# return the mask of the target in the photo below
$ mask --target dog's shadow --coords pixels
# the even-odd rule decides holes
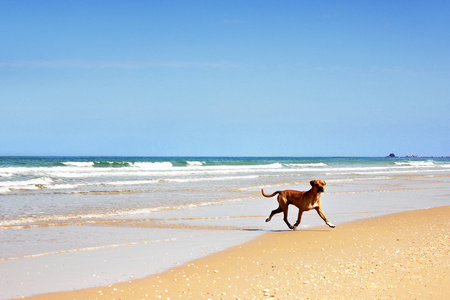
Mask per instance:
[[[246,228],[242,229],[243,231],[260,232],[284,232],[288,230],[272,230],[268,229],[252,228]]]
[[[328,232],[332,230],[328,229],[306,229],[290,230],[292,229],[278,230],[265,229],[257,228],[244,228],[243,231],[260,232]]]

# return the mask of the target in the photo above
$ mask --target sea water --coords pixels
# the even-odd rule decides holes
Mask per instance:
[[[381,179],[403,174],[448,174],[450,170],[450,159],[402,159],[380,158],[243,158],[179,157],[163,158],[90,157],[4,157],[0,159],[0,228],[7,228],[40,225],[56,225],[61,222],[74,222],[78,224],[113,217],[142,215],[161,210],[177,210],[224,203],[242,201],[256,197],[255,189],[289,184],[308,187],[308,182],[312,179],[322,179],[331,182],[352,182],[370,178]]]
[[[271,210],[277,207],[276,200],[262,197],[261,188],[268,192],[285,189],[308,190],[310,180],[317,179],[325,180],[327,184],[322,200],[324,211],[330,221],[337,224],[361,218],[401,211],[449,204],[450,158],[343,158],[321,157],[317,158],[257,157],[0,157],[0,270],[3,281],[0,287],[0,299],[31,294],[108,284],[151,274],[251,239],[267,230],[288,230],[281,218],[275,218],[269,223],[263,222]],[[306,214],[299,229],[322,225],[323,221],[316,215]],[[292,208],[291,223],[295,222],[296,211]],[[433,198],[426,197],[428,190],[433,190]],[[71,274],[69,285],[66,272]]]

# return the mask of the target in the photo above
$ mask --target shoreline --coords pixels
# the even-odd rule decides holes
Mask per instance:
[[[221,299],[275,298],[283,299],[290,297],[333,299],[353,297],[390,298],[428,298],[443,299],[446,295],[444,287],[450,284],[449,233],[450,205],[425,209],[402,212],[342,224],[333,229],[322,226],[295,231],[287,230],[269,232],[248,242],[192,261],[182,266],[143,278],[102,287],[91,288],[74,291],[43,294],[26,298],[31,299],[154,299],[202,298]]]

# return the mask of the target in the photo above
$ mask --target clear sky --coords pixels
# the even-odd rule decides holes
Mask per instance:
[[[28,0],[0,0],[0,155],[57,155],[198,156],[385,156],[392,152],[398,155],[450,155],[450,1],[288,1],[244,1],[198,1]]]

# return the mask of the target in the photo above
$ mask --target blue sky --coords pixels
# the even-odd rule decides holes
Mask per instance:
[[[44,1],[0,0],[0,155],[34,155],[225,156],[384,156],[392,152],[398,155],[450,155],[449,123],[450,99],[450,1],[137,1]]]

